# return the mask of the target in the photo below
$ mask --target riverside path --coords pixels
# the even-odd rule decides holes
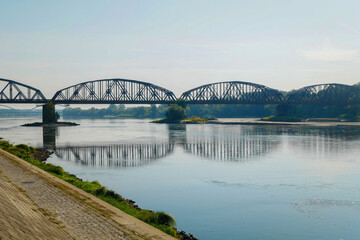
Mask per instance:
[[[135,240],[150,239],[174,239],[174,238],[143,222],[119,210],[97,198],[75,187],[0,149],[0,239],[122,239]]]

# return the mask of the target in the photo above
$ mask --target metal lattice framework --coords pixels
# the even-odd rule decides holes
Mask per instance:
[[[122,79],[105,79],[99,80],[85,82],[62,89],[57,92],[52,99],[52,103],[62,103],[69,104],[74,103],[87,104],[91,103],[96,104],[167,104],[176,101],[174,93],[164,88],[148,83],[134,80]]]
[[[4,79],[0,78],[0,103],[44,103],[47,101],[45,97],[41,92],[41,91],[37,89],[32,87],[12,80]]]
[[[283,96],[281,92],[277,90],[267,87],[263,85],[246,82],[234,81],[230,81],[226,82],[222,82],[205,85],[195,88],[185,92],[180,97],[190,104],[275,104],[283,102]]]
[[[321,84],[304,87],[300,89],[289,92],[286,97],[285,101],[289,104],[360,104],[360,87],[333,83],[335,84]]]

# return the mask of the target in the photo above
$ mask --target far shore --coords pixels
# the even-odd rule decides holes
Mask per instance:
[[[215,124],[236,125],[267,125],[274,126],[278,125],[297,126],[360,126],[360,122],[354,122],[336,121],[338,122],[332,121],[326,121],[322,122],[316,121],[294,122],[286,122],[266,121],[259,121],[255,120],[251,121],[247,121],[225,120],[227,121],[221,120],[210,120],[205,123],[207,124]]]

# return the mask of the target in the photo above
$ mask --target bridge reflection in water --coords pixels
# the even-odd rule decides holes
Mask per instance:
[[[154,141],[154,140],[130,142],[108,145],[82,146],[81,145],[61,146],[56,146],[56,140],[58,133],[58,128],[43,127],[43,140],[44,148],[54,151],[57,158],[61,160],[74,162],[81,165],[112,167],[133,167],[151,164],[156,160],[167,156],[174,151],[175,146],[181,147],[188,153],[204,158],[220,161],[246,161],[261,156],[268,153],[280,144],[278,138],[266,137],[274,131],[261,128],[254,128],[248,127],[244,128],[237,126],[225,128],[215,128],[207,126],[200,127],[193,126],[189,126],[190,130],[186,131],[187,125],[174,125],[168,126],[168,138],[161,141]]]
[[[150,164],[153,161],[166,156],[173,151],[173,147],[167,143],[143,142],[144,143],[129,144],[131,143],[117,145],[95,146],[74,146],[56,147],[54,151],[57,157],[69,161],[73,161],[82,165],[100,166],[117,167],[132,167]]]
[[[297,127],[278,127],[244,126],[198,125],[169,125],[168,130],[168,138],[161,141],[152,141],[154,140],[128,142],[110,145],[82,146],[56,146],[56,138],[58,134],[57,128],[43,128],[43,140],[44,148],[53,150],[59,160],[70,161],[83,165],[111,167],[132,167],[148,165],[159,159],[163,158],[169,155],[174,151],[175,147],[183,148],[185,152],[199,157],[224,162],[239,162],[250,161],[264,156],[279,148],[280,144],[290,144],[294,150],[305,154],[310,153],[325,157],[331,155],[343,155],[345,151],[353,151],[358,147],[355,143],[360,137],[360,130],[356,128],[344,127],[339,132],[339,127],[335,128]],[[280,135],[286,135],[289,137],[284,138]],[[349,142],[354,141],[354,144],[349,144]],[[301,139],[296,137],[301,135]]]
[[[317,156],[317,159],[334,159],[334,156],[338,156],[335,158],[341,161],[345,161],[344,156],[350,153],[359,152],[358,140],[360,139],[360,130],[358,127],[344,126],[339,126],[337,127],[312,127],[290,128],[287,129],[286,134],[290,136],[288,142],[292,149],[304,155],[311,154],[311,156]],[[302,138],[298,138],[299,135]]]
[[[279,138],[272,138],[271,135],[275,135],[276,129],[274,128],[248,127],[231,126],[215,128],[214,127],[202,126],[204,127],[191,129],[191,134],[187,134],[186,142],[183,146],[186,152],[205,158],[208,158],[219,161],[247,161],[266,154],[278,147],[280,143]]]
[[[156,141],[152,140],[128,142],[110,145],[82,146],[56,146],[56,138],[58,134],[57,128],[43,128],[43,138],[44,148],[53,150],[58,159],[66,161],[71,161],[83,165],[111,167],[133,167],[147,165],[152,163],[158,159],[164,158],[172,153],[176,146],[184,149],[186,153],[203,158],[224,162],[239,162],[250,161],[264,156],[275,150],[282,144],[290,144],[294,150],[305,154],[310,153],[325,157],[330,155],[342,155],[347,150],[355,151],[349,148],[358,147],[347,142],[360,138],[360,132],[353,128],[343,127],[342,131],[339,131],[339,127],[335,128],[297,127],[277,127],[245,126],[197,125],[169,125],[168,130],[168,138],[161,141]],[[280,135],[286,135],[290,137],[284,138]],[[301,135],[301,139],[296,137]]]
[[[99,166],[118,167],[132,167],[150,164],[153,161],[164,157],[173,152],[174,146],[167,141],[165,142],[148,141],[132,143],[128,143],[108,145],[83,146],[79,145],[65,146],[56,146],[56,137],[58,134],[58,128],[49,127],[43,127],[43,144],[44,148],[54,151],[54,153],[60,160],[71,161],[83,165]]]

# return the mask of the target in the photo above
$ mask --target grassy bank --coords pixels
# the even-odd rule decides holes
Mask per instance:
[[[48,163],[42,162],[34,158],[35,154],[37,150],[32,147],[23,144],[15,145],[10,144],[8,141],[0,140],[0,148],[19,157],[20,158],[61,179],[93,195],[103,200],[125,212],[155,227],[172,236],[176,237],[177,235],[176,223],[173,217],[166,213],[161,211],[157,212],[151,211],[152,210],[141,209],[130,200],[124,198],[113,191],[106,188],[96,181],[88,182],[90,181],[85,181],[65,171],[61,167]]]
[[[272,116],[268,117],[265,117],[261,118],[261,121],[268,121],[285,122],[300,122],[304,121],[304,118],[296,116]]]
[[[215,120],[215,118],[208,118],[194,117],[190,117],[182,120],[170,120],[167,118],[156,120],[152,121],[152,123],[174,123],[191,124],[199,124],[206,123],[210,120]]]

